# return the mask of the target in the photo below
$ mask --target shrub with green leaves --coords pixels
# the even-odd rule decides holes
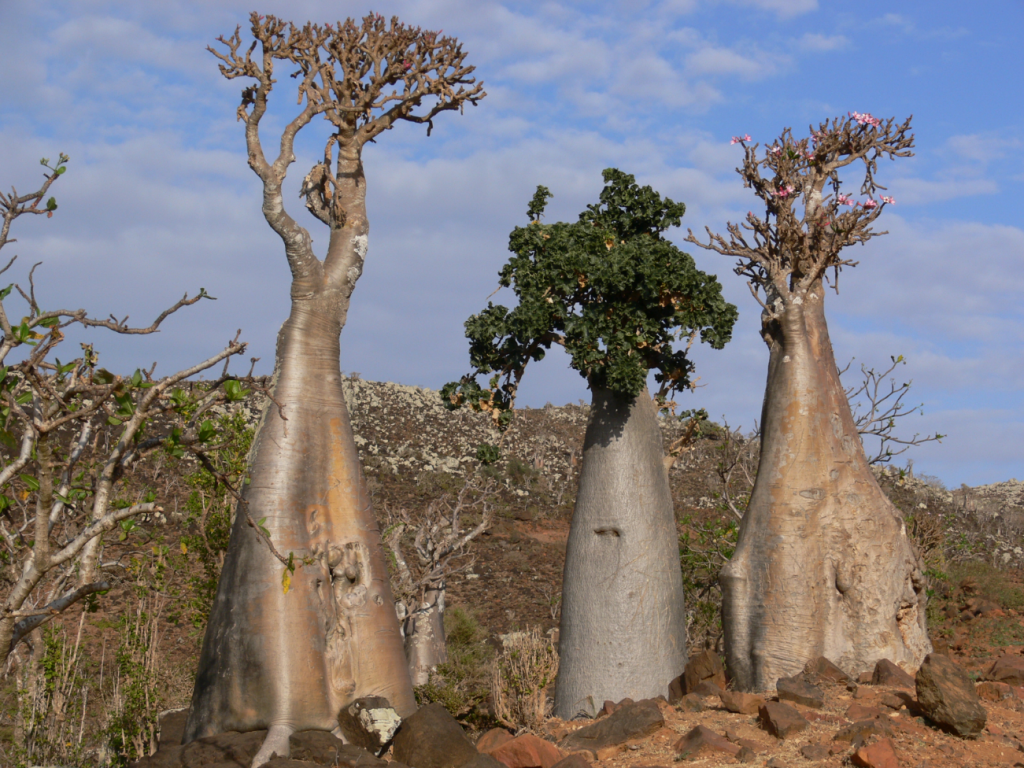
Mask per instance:
[[[468,715],[480,720],[482,713],[474,711],[487,697],[493,651],[486,641],[486,635],[474,616],[461,608],[456,607],[446,610],[444,617],[448,661],[439,665],[426,684],[417,688],[415,692],[418,704],[440,703],[455,717],[460,718]]]

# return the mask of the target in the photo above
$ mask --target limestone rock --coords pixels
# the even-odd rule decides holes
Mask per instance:
[[[183,738],[185,725],[187,720],[189,709],[186,707],[162,712],[158,715],[159,746],[166,746],[180,745]]]
[[[947,657],[933,653],[926,656],[916,676],[917,697],[921,708],[930,718],[942,727],[962,737],[973,737],[978,735],[985,726],[987,715],[980,702],[973,683],[963,669]]]
[[[776,685],[779,699],[798,703],[808,707],[821,708],[824,704],[824,695],[821,689],[807,682],[801,674],[787,678],[780,678]]]
[[[711,681],[720,689],[725,689],[727,685],[723,663],[717,654],[709,650],[705,650],[690,658],[687,663],[683,675],[683,693],[695,692],[699,684],[704,681]]]
[[[596,754],[598,750],[622,744],[629,740],[644,737],[664,726],[664,719],[660,709],[654,700],[646,699],[618,708],[614,713],[568,735],[559,745],[562,750],[569,752],[577,750],[590,750]]]
[[[769,701],[759,708],[759,718],[764,729],[777,738],[786,739],[802,731],[808,727],[809,723],[797,710],[785,703]]]
[[[887,659],[883,659],[877,662],[872,676],[871,683],[875,685],[882,685],[905,688],[913,690],[915,686],[915,679],[893,662]]]
[[[393,759],[406,763],[411,768],[460,768],[478,757],[489,757],[480,754],[450,713],[440,703],[433,703],[418,710],[403,721],[393,740]]]
[[[386,698],[374,696],[359,698],[342,708],[338,715],[338,722],[340,729],[349,743],[361,747],[378,756],[391,741],[401,722],[401,718]]]

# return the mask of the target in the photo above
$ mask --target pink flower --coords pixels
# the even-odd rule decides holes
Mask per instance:
[[[881,198],[882,202],[887,204],[894,205],[895,205],[895,201],[893,197],[883,195]]]
[[[738,137],[736,136],[732,137],[731,144],[735,144],[740,143],[751,140],[751,136],[748,134],[746,134],[742,137]]]
[[[853,205],[854,203],[852,196],[846,195],[841,193],[837,195],[837,203],[844,205]]]
[[[852,117],[857,122],[862,125],[870,125],[874,127],[880,126],[881,122],[878,118],[873,117],[871,114],[867,113],[849,112],[848,115]]]
[[[871,199],[869,199],[861,204],[865,209],[873,209],[877,207],[877,202]]]
[[[767,150],[771,153],[776,156],[780,156],[782,152],[782,148],[778,145],[774,145]]]
[[[794,187],[791,185],[787,185],[782,187],[775,193],[777,197],[786,197],[790,195],[794,192]]]

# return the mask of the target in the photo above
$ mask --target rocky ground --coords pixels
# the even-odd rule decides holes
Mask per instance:
[[[445,411],[435,391],[351,378],[345,384],[357,442],[377,512],[385,526],[402,515],[414,519],[440,499],[455,497],[468,483],[494,507],[494,523],[472,545],[448,583],[448,606],[466,609],[491,647],[500,648],[500,636],[531,626],[551,632],[558,625],[562,565],[588,411],[584,404],[519,410],[504,436],[492,428],[485,414]],[[573,768],[588,764],[621,768],[671,765],[681,753],[680,740],[702,726],[688,760],[694,765],[731,764],[743,759],[756,766],[851,765],[857,750],[885,740],[897,762],[871,764],[925,768],[929,766],[1024,765],[1024,690],[984,681],[978,685],[987,724],[975,738],[963,739],[943,731],[919,708],[913,689],[891,684],[818,682],[824,697],[820,706],[789,702],[809,724],[792,737],[777,739],[755,709],[736,713],[713,689],[654,705],[663,721],[651,730],[576,756]],[[1014,481],[985,487],[950,490],[895,469],[880,472],[880,482],[908,521],[908,527],[924,551],[932,583],[930,630],[937,651],[949,656],[973,678],[982,681],[997,657],[1021,658],[1024,651],[1024,483]],[[159,695],[150,708],[170,710],[187,705],[203,628],[187,621],[200,566],[182,546],[184,507],[191,486],[177,478],[182,470],[164,466],[147,480],[161,488],[165,517],[145,522],[144,531],[110,543],[110,555],[135,564],[83,622],[81,684],[95,688],[92,700],[82,706],[81,765],[98,765],[115,757],[100,745],[106,693],[122,615],[162,601],[155,640],[159,650]],[[679,456],[670,476],[683,550],[691,657],[721,648],[716,575],[735,542],[737,520],[728,503],[742,508],[748,475],[756,466],[756,445],[707,423],[699,439]],[[9,685],[0,702],[0,764],[10,753],[13,691]],[[477,740],[490,726],[487,700],[462,716],[471,740]],[[550,721],[535,734],[549,744],[562,744],[581,724]],[[835,738],[846,728],[865,719],[874,724],[848,740]],[[501,457],[486,465],[477,458],[481,445],[498,446]],[[682,425],[664,420],[666,445],[682,435]],[[62,622],[73,639],[81,616],[72,610]],[[209,760],[228,754],[215,748]]]

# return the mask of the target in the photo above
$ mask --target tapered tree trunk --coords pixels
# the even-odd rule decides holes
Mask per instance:
[[[931,649],[925,622],[925,586],[920,557],[908,537],[903,519],[881,490],[869,466],[837,371],[825,319],[821,281],[802,294],[794,292],[776,302],[782,317],[765,325],[765,338],[771,350],[763,412],[759,469],[734,556],[722,571],[723,619],[728,670],[736,687],[742,690],[773,690],[778,678],[798,673],[809,660],[824,655],[851,674],[868,670],[882,657],[915,668]]]
[[[645,699],[667,694],[670,680],[682,673],[686,660],[686,624],[677,534],[660,430],[653,404],[647,391],[628,401],[607,390],[595,388],[585,441],[579,488],[566,551],[560,635],[560,657],[554,714],[568,720],[582,713],[593,717],[605,700]]]
[[[264,215],[284,240],[292,273],[292,311],[279,333],[273,394],[254,444],[248,484],[239,505],[206,634],[184,741],[229,730],[271,729],[253,765],[265,763],[272,751],[287,757],[289,732],[304,729],[334,730],[340,708],[360,696],[384,695],[403,717],[416,709],[381,541],[358,458],[341,383],[339,337],[366,251],[365,185],[357,148],[341,147],[339,190],[346,215],[343,225],[333,226],[326,258],[321,264],[312,253],[309,235],[282,212],[279,187],[265,182]],[[296,565],[286,594],[282,581],[286,569],[248,523],[250,517],[269,531],[272,544]]]
[[[440,588],[427,590],[413,612],[404,620],[405,650],[413,686],[420,686],[428,683],[431,672],[435,671],[438,665],[448,661],[445,639],[444,622],[445,598],[446,588],[442,584]]]

